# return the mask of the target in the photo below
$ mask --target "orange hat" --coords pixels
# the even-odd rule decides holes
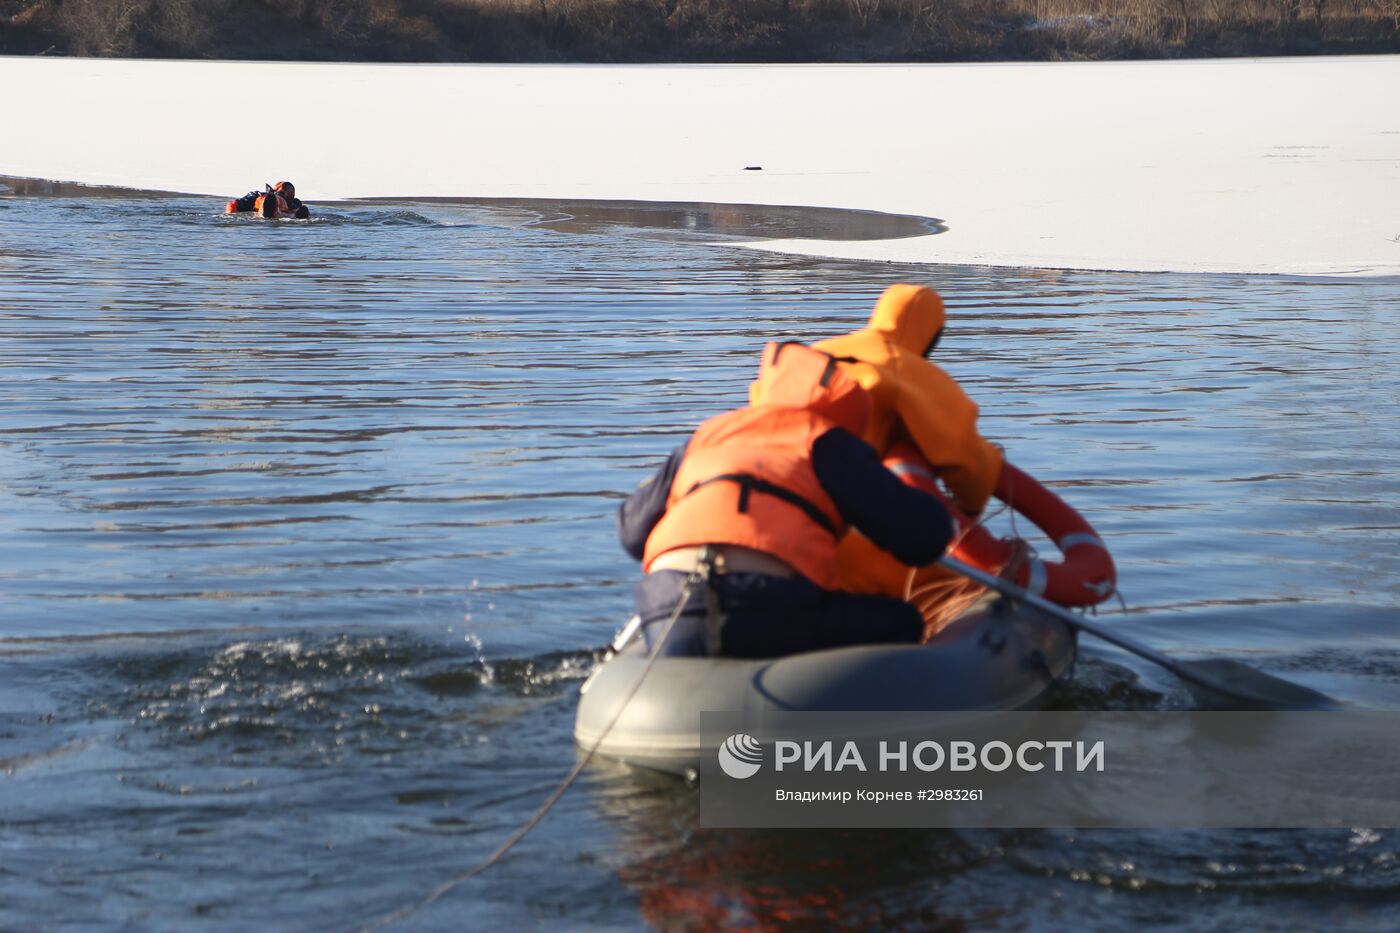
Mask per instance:
[[[295,198],[295,187],[290,181],[280,181],[274,185],[273,190],[285,197],[291,198]]]
[[[871,329],[885,333],[897,345],[916,354],[925,355],[944,327],[945,319],[944,303],[938,293],[931,288],[908,284],[898,284],[887,287],[877,303],[869,324]]]

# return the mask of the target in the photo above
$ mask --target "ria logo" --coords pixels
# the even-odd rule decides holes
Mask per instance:
[[[732,735],[722,743],[718,751],[718,759],[721,768],[727,776],[737,779],[745,779],[754,775],[762,765],[763,751],[761,744],[750,735],[738,733]]]

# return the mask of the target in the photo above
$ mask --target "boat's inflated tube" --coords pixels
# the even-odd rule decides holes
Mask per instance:
[[[924,645],[855,646],[767,660],[664,656],[657,659],[629,702],[628,697],[647,662],[644,640],[635,637],[583,684],[574,733],[576,742],[585,750],[598,743],[597,754],[676,774],[695,773],[701,757],[700,712],[733,711],[745,712],[757,733],[762,731],[764,713],[796,711],[978,711],[1032,709],[1042,706],[1052,688],[1070,674],[1076,653],[1075,634],[1063,623],[1037,610],[1003,600],[984,600]]]
[[[1008,462],[1003,462],[994,495],[1033,523],[1053,541],[1064,556],[1062,561],[1048,561],[1033,556],[1020,565],[1013,578],[1015,584],[1062,606],[1083,607],[1100,604],[1115,592],[1116,572],[1112,557],[1093,527],[1077,511],[1028,474]],[[931,468],[913,445],[902,441],[891,446],[883,463],[908,484],[940,498],[956,521],[958,532],[950,553],[959,560],[992,573],[999,573],[1014,557],[1014,546],[1010,540],[997,538],[986,527],[969,519],[942,491]]]

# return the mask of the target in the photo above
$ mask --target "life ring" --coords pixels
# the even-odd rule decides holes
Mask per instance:
[[[1023,588],[1065,607],[1084,607],[1100,604],[1116,591],[1116,570],[1109,551],[1090,523],[1049,489],[1009,462],[1004,461],[993,495],[1040,528],[1057,546],[1064,559],[1054,562],[1031,555],[1017,570],[1013,581]],[[891,446],[883,463],[907,484],[938,497],[948,509],[958,528],[951,554],[958,559],[992,573],[998,573],[1017,555],[1014,540],[997,538],[987,528],[966,516],[944,493],[926,459],[911,443],[900,441]]]

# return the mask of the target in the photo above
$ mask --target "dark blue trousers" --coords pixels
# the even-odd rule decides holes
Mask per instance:
[[[923,620],[915,607],[896,599],[826,590],[801,577],[786,578],[750,573],[716,574],[714,584],[721,614],[725,620],[720,636],[720,655],[739,658],[766,658],[858,644],[919,643],[923,634]],[[674,611],[689,574],[675,571],[660,571],[646,575],[634,590],[636,610],[643,623],[643,634],[649,652]],[[686,595],[685,605],[662,651],[668,655],[711,655],[705,586],[698,581]]]

